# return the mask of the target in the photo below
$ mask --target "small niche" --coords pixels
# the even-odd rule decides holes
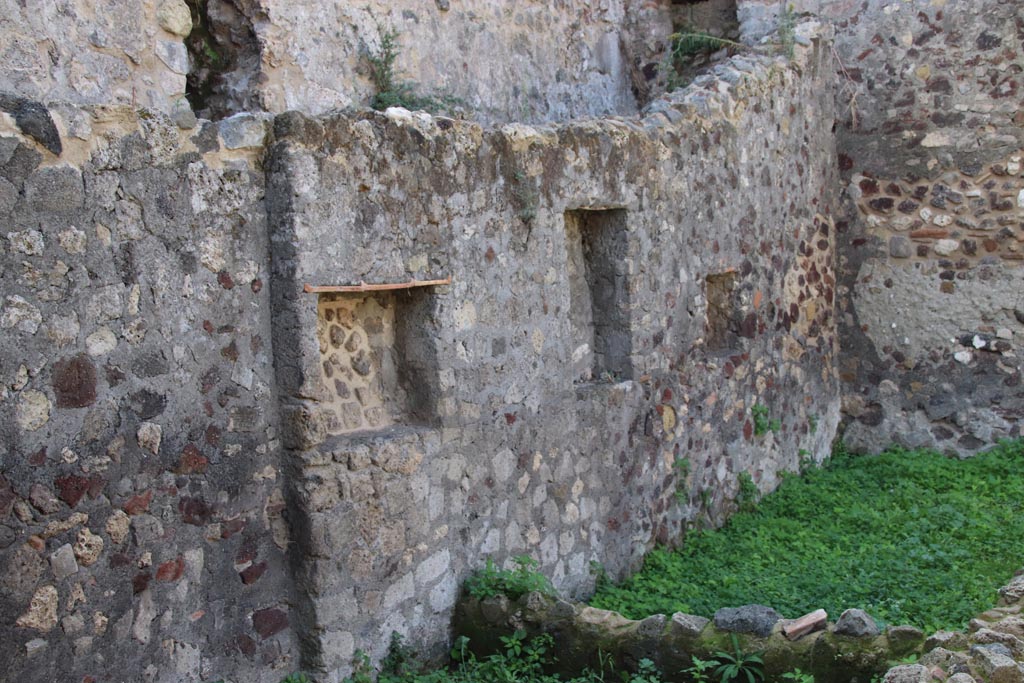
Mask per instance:
[[[565,213],[570,295],[570,317],[573,339],[572,356],[573,376],[577,382],[600,381],[619,381],[632,378],[632,338],[630,326],[630,302],[626,256],[628,248],[627,213],[624,209],[574,210]]]
[[[708,350],[715,351],[729,350],[738,346],[739,338],[739,322],[736,318],[737,273],[732,272],[707,275],[706,282],[707,316],[706,342]]]
[[[334,293],[318,295],[318,334],[322,377],[327,397],[323,405],[330,417],[328,431],[333,434],[382,429],[393,426],[430,425],[436,413],[437,363],[433,343],[433,299],[425,290],[344,294]]]

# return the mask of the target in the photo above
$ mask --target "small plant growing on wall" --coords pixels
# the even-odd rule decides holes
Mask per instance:
[[[499,569],[491,558],[487,559],[484,567],[473,573],[466,581],[465,588],[474,598],[483,599],[502,594],[513,600],[531,592],[538,592],[555,596],[556,591],[547,577],[538,571],[539,562],[527,554],[513,558],[514,569]]]
[[[769,407],[759,404],[755,404],[751,409],[751,414],[754,421],[754,435],[761,436],[769,432],[778,432],[781,427],[781,421],[778,419],[769,419]]]
[[[752,512],[755,510],[760,497],[760,492],[749,473],[744,471],[739,473],[737,478],[738,486],[738,490],[736,498],[737,507],[740,512]]]
[[[688,503],[688,494],[686,486],[687,480],[690,470],[690,463],[688,459],[680,456],[674,460],[673,466],[676,471],[677,477],[674,495],[678,503],[681,505]]]
[[[513,195],[518,208],[517,215],[524,223],[529,224],[536,218],[539,201],[539,197],[537,192],[530,180],[522,170],[516,170],[513,174],[514,183],[513,190]]]
[[[392,27],[385,28],[377,24],[380,37],[380,46],[377,52],[367,54],[366,58],[370,66],[371,76],[376,92],[371,100],[371,108],[382,111],[390,107],[401,107],[411,110],[422,110],[433,113],[452,108],[460,103],[456,98],[448,96],[438,96],[419,93],[415,83],[401,79],[398,74],[396,63],[400,55],[399,32]]]
[[[667,72],[667,88],[669,91],[686,86],[690,79],[685,75],[697,56],[723,49],[738,51],[747,48],[740,43],[687,27],[683,27],[680,31],[674,33],[669,36],[669,49],[664,62],[664,68]]]
[[[778,18],[778,27],[779,47],[782,54],[791,60],[794,56],[795,48],[795,15],[792,4],[784,2]]]

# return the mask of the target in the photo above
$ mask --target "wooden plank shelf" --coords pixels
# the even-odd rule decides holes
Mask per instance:
[[[369,283],[361,282],[355,285],[317,285],[305,284],[303,290],[307,293],[354,293],[378,291],[400,290],[421,287],[445,285],[451,284],[451,276],[443,279],[427,280],[410,280],[406,282],[392,283]]]

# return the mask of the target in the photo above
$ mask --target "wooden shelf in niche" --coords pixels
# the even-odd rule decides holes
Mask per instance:
[[[444,279],[426,280],[411,280],[399,283],[369,283],[361,282],[356,285],[317,285],[305,284],[303,290],[307,293],[355,293],[379,291],[390,291],[433,286],[450,285],[452,280],[450,276]]]
[[[305,291],[318,294],[318,315],[317,336],[319,343],[321,374],[326,396],[322,407],[330,414],[328,433],[338,435],[415,426],[428,426],[435,422],[438,369],[434,346],[435,300],[422,281],[412,281],[417,284],[403,283],[384,285],[364,284],[313,289],[308,284]],[[429,284],[448,284],[450,279],[429,282]]]

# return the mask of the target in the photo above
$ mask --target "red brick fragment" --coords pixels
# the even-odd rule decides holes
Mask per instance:
[[[208,467],[209,462],[207,458],[203,456],[197,447],[192,444],[187,444],[183,450],[180,459],[179,465],[176,471],[179,474],[201,474],[206,472]]]
[[[76,475],[68,475],[54,480],[54,484],[57,489],[59,498],[72,508],[74,508],[89,489],[90,480],[86,478]]]
[[[282,631],[288,626],[289,622],[287,614],[279,608],[267,608],[253,613],[252,620],[254,628],[262,639],[266,639]]]
[[[252,565],[239,574],[244,585],[250,585],[256,582],[265,572],[268,566],[266,562],[260,562],[260,563]]]
[[[922,229],[915,230],[910,233],[910,237],[915,239],[932,238],[940,239],[948,236],[948,231],[943,229],[935,228],[920,228]]]
[[[163,563],[157,568],[156,580],[164,582],[172,582],[177,581],[182,577],[185,567],[185,563],[182,557],[179,556],[177,559]]]
[[[143,493],[130,498],[122,507],[123,511],[129,515],[136,515],[144,513],[148,511],[148,507],[152,500],[153,496],[152,490],[148,490]]]

